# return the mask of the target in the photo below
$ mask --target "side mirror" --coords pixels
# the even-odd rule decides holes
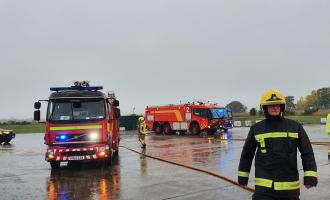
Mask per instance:
[[[114,100],[113,105],[116,107],[120,106],[119,105],[119,100]]]
[[[35,110],[34,113],[34,120],[36,121],[40,121],[40,110]]]
[[[115,114],[116,118],[120,118],[121,116],[120,109],[118,108],[115,109]]]
[[[39,102],[35,102],[34,105],[35,110],[36,109],[40,109],[41,107],[41,103]]]

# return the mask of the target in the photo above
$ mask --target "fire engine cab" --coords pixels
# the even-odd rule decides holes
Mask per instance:
[[[176,131],[183,133],[189,131],[190,134],[195,135],[199,134],[203,131],[205,131],[209,134],[214,134],[216,131],[227,132],[228,129],[233,127],[232,112],[228,109],[224,107],[213,104],[208,104],[199,102],[197,103],[189,103],[181,105],[153,106],[148,106],[145,110],[146,124],[148,128],[158,134],[163,132],[166,134],[170,134]]]
[[[51,87],[50,90],[52,92],[48,100],[40,100],[34,104],[34,108],[37,109],[34,113],[34,120],[40,121],[40,113],[41,101],[47,101],[48,103],[45,126],[45,135],[44,139],[47,146],[47,150],[45,156],[45,160],[49,162],[52,168],[59,168],[62,161],[75,162],[83,160],[96,160],[109,161],[112,156],[118,156],[119,134],[119,129],[118,120],[120,116],[119,102],[113,93],[105,94],[99,90],[103,90],[103,86],[89,86],[88,82],[84,81],[82,82],[74,82],[74,86],[68,87]]]

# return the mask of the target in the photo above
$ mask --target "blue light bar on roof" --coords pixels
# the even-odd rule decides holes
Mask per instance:
[[[101,86],[92,86],[84,87],[76,86],[73,86],[69,87],[52,87],[51,86],[50,91],[74,91],[79,90],[90,91],[94,91],[101,90],[104,88]]]

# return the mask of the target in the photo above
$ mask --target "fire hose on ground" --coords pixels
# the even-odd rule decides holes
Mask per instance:
[[[205,169],[200,168],[185,164],[180,163],[173,161],[168,160],[150,155],[137,151],[128,147],[120,145],[122,146],[119,146],[128,150],[147,157],[161,161],[172,164],[190,169],[204,173],[208,174],[221,179],[225,181],[230,183],[250,192],[254,192],[255,190],[254,188],[247,186],[243,186],[241,185],[236,181],[224,176],[223,175],[212,172]],[[315,142],[311,142],[311,144],[315,145],[330,146],[330,142],[325,142],[313,141]],[[245,141],[245,139],[231,139],[231,141]],[[220,140],[224,140],[229,141],[225,139],[220,139]]]
[[[204,173],[217,177],[223,180],[233,184],[242,188],[250,192],[254,192],[255,190],[252,188],[248,186],[243,186],[239,184],[238,183],[238,182],[222,175],[216,173],[200,168],[195,167],[188,165],[172,161],[157,157],[143,153],[127,147],[125,146],[119,146],[121,147],[136,153],[140,154],[149,158],[155,159],[161,161],[172,164],[190,169]]]

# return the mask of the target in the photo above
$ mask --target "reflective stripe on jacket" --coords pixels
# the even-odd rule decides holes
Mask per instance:
[[[255,155],[255,179],[256,193],[261,193],[270,194],[277,197],[295,197],[299,196],[299,175],[297,167],[297,150],[298,148],[301,154],[304,172],[304,184],[315,186],[317,182],[316,164],[312,147],[306,132],[300,124],[292,120],[281,118],[282,119],[273,120],[267,119],[255,124],[251,127],[242,151],[238,172],[238,182],[243,185],[247,185],[252,161]]]

